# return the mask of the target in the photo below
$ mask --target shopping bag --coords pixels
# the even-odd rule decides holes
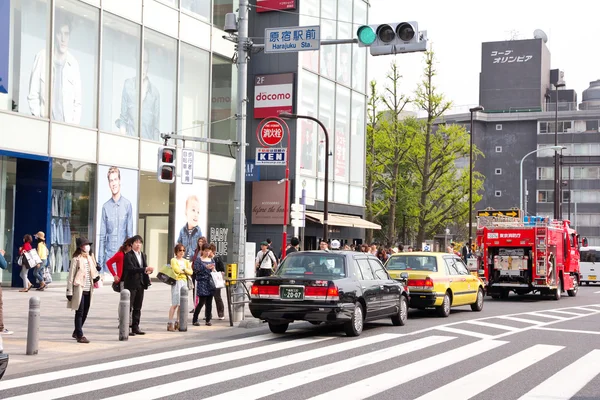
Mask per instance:
[[[225,284],[222,273],[217,271],[214,271],[210,273],[214,284],[214,288],[217,289],[224,288]]]
[[[24,258],[27,262],[28,266],[28,268],[31,268],[41,264],[43,262],[42,261],[37,252],[35,249],[23,252]]]
[[[157,279],[162,282],[169,285],[174,285],[176,281],[176,276],[174,272],[169,264],[166,264],[159,268],[159,271],[157,275]]]
[[[46,284],[47,285],[51,283],[52,283],[52,277],[50,273],[50,271],[48,267],[47,266],[44,270],[44,281]]]

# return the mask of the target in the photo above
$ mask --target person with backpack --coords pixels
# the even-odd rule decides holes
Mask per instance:
[[[272,275],[275,271],[277,267],[277,261],[275,255],[271,249],[269,249],[269,245],[266,240],[260,243],[261,249],[257,254],[255,262],[256,273],[256,277],[267,277]]]

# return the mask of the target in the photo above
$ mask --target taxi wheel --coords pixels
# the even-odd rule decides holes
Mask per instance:
[[[289,326],[289,323],[278,324],[271,322],[269,322],[269,329],[270,329],[272,333],[279,334],[284,334],[287,330]]]
[[[484,303],[484,298],[482,289],[480,288],[478,291],[476,301],[475,303],[471,304],[471,307],[472,311],[476,311],[477,312],[482,311]]]
[[[398,312],[392,316],[392,324],[395,326],[403,326],[406,324],[408,308],[408,302],[405,296],[401,296],[399,305]]]
[[[436,311],[438,316],[443,317],[448,317],[450,314],[451,302],[450,297],[448,293],[445,293],[443,301],[441,306],[436,307]]]
[[[344,330],[347,336],[351,337],[358,336],[362,333],[363,329],[364,321],[363,314],[363,310],[362,306],[360,302],[356,302],[354,311],[351,320],[344,324]]]

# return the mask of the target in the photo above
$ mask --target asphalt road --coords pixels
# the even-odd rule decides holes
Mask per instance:
[[[437,318],[432,312],[411,311],[406,327],[394,327],[386,320],[367,325],[360,338],[347,338],[341,331],[327,327],[314,327],[305,323],[294,323],[286,335],[272,335],[265,326],[253,329],[234,328],[210,332],[190,326],[201,334],[190,337],[189,333],[174,333],[168,339],[157,341],[155,349],[101,359],[96,362],[78,362],[76,351],[69,367],[11,375],[0,381],[0,398],[37,399],[115,399],[259,399],[382,399],[459,400],[463,399],[582,400],[600,399],[600,287],[581,287],[577,298],[563,297],[559,302],[534,296],[494,300],[487,296],[483,312],[472,312],[468,307],[456,308],[448,319]]]

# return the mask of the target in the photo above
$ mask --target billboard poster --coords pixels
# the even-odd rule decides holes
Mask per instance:
[[[292,10],[296,9],[296,0],[256,0],[256,11],[260,13],[263,12],[267,12],[279,10]]]
[[[337,130],[335,137],[335,148],[334,152],[335,158],[334,164],[335,172],[335,176],[344,180],[348,179],[347,178],[347,138],[345,133]]]
[[[283,74],[261,75],[255,75],[254,117],[259,119],[278,116],[282,112],[293,113],[293,97],[294,73],[285,73]]]
[[[126,239],[137,234],[138,207],[138,186],[139,174],[137,170],[121,168],[114,166],[98,165],[96,218],[98,229],[98,233],[95,242],[96,256],[98,264],[102,266],[102,272],[108,272],[105,262],[115,254]]]
[[[260,225],[282,225],[284,220],[285,185],[277,183],[279,181],[262,181],[252,183],[252,219],[250,223]]]
[[[207,237],[207,217],[208,213],[207,206],[208,182],[204,180],[194,180],[192,185],[182,184],[178,180],[176,184],[175,225],[175,244],[180,243],[184,245],[186,250],[185,257],[191,260],[197,247],[197,242],[200,237]]]

